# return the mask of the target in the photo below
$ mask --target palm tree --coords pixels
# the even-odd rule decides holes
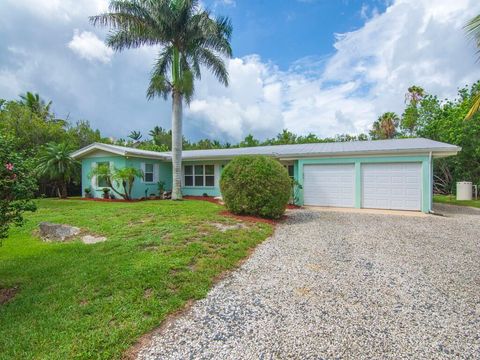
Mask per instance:
[[[99,166],[92,168],[88,176],[91,178],[95,177],[104,179],[111,190],[122,197],[126,200],[132,200],[131,194],[133,187],[134,182],[136,178],[143,178],[144,174],[141,170],[133,167],[126,167],[119,169],[111,169],[109,165],[99,165]],[[120,184],[123,188],[123,190],[120,188],[116,188],[120,186]]]
[[[426,93],[422,87],[416,85],[409,87],[405,96],[405,102],[407,106],[402,116],[401,124],[402,128],[406,130],[410,135],[413,135],[418,125],[419,115],[418,103],[425,97]]]
[[[37,159],[38,164],[36,168],[38,174],[49,179],[50,180],[55,182],[57,188],[58,196],[61,198],[67,198],[67,184],[73,179],[79,168],[79,162],[70,157],[70,153],[72,152],[72,148],[65,143],[55,144],[57,143],[47,143],[41,150]]]
[[[386,112],[379,117],[373,124],[372,129],[370,132],[370,136],[374,139],[390,139],[394,138],[397,133],[397,128],[399,124],[400,119],[399,119],[398,115],[393,112]]]
[[[223,85],[228,86],[228,74],[223,57],[231,57],[232,53],[230,42],[232,27],[229,19],[225,17],[212,18],[210,13],[201,7],[198,0],[110,0],[109,12],[91,17],[92,25],[110,26],[112,30],[106,40],[107,45],[117,51],[144,46],[161,46],[152,74],[147,92],[148,100],[160,95],[165,99],[172,94],[172,161],[173,175],[172,200],[181,199],[181,178],[182,134],[182,112],[183,102],[189,103],[194,93],[194,79],[201,76],[201,66],[208,68]]]
[[[413,86],[409,87],[405,96],[405,103],[408,103],[412,105],[416,106],[421,99],[425,96],[425,91],[422,87],[413,85]]]
[[[478,52],[480,55],[480,14],[470,20],[465,26],[467,33],[474,41],[477,47],[479,48]],[[474,96],[473,100],[473,104],[466,116],[467,120],[471,119],[480,109],[480,92]],[[480,56],[479,59],[480,61]]]
[[[49,117],[51,108],[52,100],[47,103],[40,97],[38,93],[27,92],[20,95],[20,102],[30,108],[31,111],[36,114],[41,118],[45,120]]]
[[[142,135],[140,131],[131,131],[131,133],[127,136],[130,138],[135,141],[139,141],[142,137]]]

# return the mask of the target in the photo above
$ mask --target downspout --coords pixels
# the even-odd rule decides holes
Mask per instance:
[[[429,213],[431,214],[435,214],[435,212],[433,210],[433,165],[432,161],[433,157],[432,155],[432,151],[430,151],[429,154],[429,170],[430,184],[429,197],[430,205],[430,209]]]

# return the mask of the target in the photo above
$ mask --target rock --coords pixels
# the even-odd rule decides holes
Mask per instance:
[[[233,224],[215,223],[211,223],[212,227],[213,226],[222,232],[225,232],[229,230],[235,230],[247,228],[247,227],[245,224],[241,223]]]
[[[107,239],[106,237],[100,236],[86,235],[81,238],[81,239],[83,243],[88,244],[93,244],[106,241]]]
[[[43,222],[39,224],[40,232],[40,236],[46,241],[53,241],[62,242],[71,238],[79,234],[80,234],[80,228],[67,225],[63,224],[58,224],[47,222]]]

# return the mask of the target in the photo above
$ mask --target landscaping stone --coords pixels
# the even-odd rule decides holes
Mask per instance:
[[[230,230],[234,230],[243,229],[247,227],[246,225],[242,223],[233,224],[215,223],[210,224],[215,227],[221,232],[225,232]]]
[[[83,243],[88,244],[93,244],[106,241],[107,239],[106,237],[102,236],[84,235],[81,239]]]
[[[39,224],[40,236],[46,241],[51,241],[62,242],[67,240],[80,234],[80,228],[63,224],[58,224],[47,222],[43,222]]]

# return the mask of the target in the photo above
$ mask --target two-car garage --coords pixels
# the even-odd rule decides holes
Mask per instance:
[[[379,163],[319,164],[307,164],[303,166],[303,193],[305,205],[344,207],[355,207],[402,210],[421,210],[422,198],[422,162],[404,162],[384,163]],[[360,166],[360,175],[355,169]],[[356,181],[361,182],[358,187]]]

